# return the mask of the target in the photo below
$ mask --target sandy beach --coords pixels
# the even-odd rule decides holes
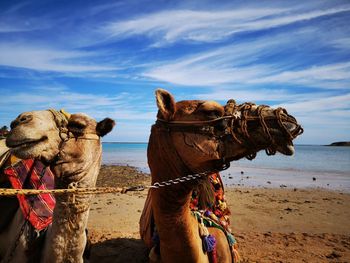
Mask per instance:
[[[350,194],[338,191],[327,191],[319,189],[279,188],[261,188],[227,187],[225,191],[227,200],[231,210],[231,226],[239,244],[239,250],[242,257],[242,262],[350,262]],[[89,219],[89,235],[92,241],[91,262],[103,263],[108,262],[148,262],[146,249],[139,237],[139,219],[144,203],[147,191],[122,194],[109,194],[96,196],[93,201]],[[101,186],[108,186],[145,185],[150,183],[150,175],[139,172],[136,168],[125,166],[107,166],[103,165],[96,185]]]

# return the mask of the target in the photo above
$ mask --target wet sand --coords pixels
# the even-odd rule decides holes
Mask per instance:
[[[337,191],[327,191],[318,189],[276,188],[255,188],[231,187],[225,189],[226,197],[232,213],[231,218],[231,226],[239,244],[239,248],[242,258],[242,262],[350,262],[350,194]],[[93,202],[89,219],[89,235],[92,241],[91,262],[103,263],[108,262],[148,262],[146,249],[139,237],[139,220],[147,192],[130,192],[126,194],[110,194],[96,196]],[[151,183],[149,175],[141,173],[132,167],[124,166],[103,166],[98,181],[98,186],[116,186],[147,185]]]

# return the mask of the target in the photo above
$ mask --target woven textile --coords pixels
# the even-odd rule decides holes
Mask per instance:
[[[29,160],[22,160],[14,165],[5,169],[4,172],[8,177],[11,184],[14,189],[38,189],[42,190],[49,189],[54,189],[54,176],[49,167],[45,167],[39,160],[27,159]],[[20,206],[25,218],[27,218],[34,228],[40,231],[41,230],[46,228],[52,221],[53,210],[55,205],[55,199],[53,195],[49,194],[40,194],[38,195],[32,195],[28,196],[22,195],[17,195],[20,205]]]

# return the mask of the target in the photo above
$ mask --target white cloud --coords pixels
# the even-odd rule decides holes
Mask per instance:
[[[280,105],[275,105],[276,107],[279,106],[285,107],[296,114],[301,115],[309,115],[313,113],[317,113],[328,114],[331,112],[333,113],[332,117],[336,117],[333,112],[339,112],[348,111],[350,108],[350,93],[342,95],[335,96],[331,96],[326,94],[321,97],[320,98],[316,92],[311,94],[305,94],[304,99],[297,101],[284,103]],[[343,117],[350,116],[348,115],[343,115]],[[340,117],[340,115],[337,116]]]
[[[349,50],[350,48],[350,37],[346,37],[342,38],[336,39],[331,40],[331,42],[334,46],[335,47],[340,49]]]
[[[0,106],[0,126],[5,125],[9,126],[10,122],[18,116],[21,112],[37,110],[44,110],[49,108],[62,109],[62,108],[71,113],[76,113],[83,112],[99,121],[106,117],[114,119],[117,124],[116,128],[104,138],[104,141],[138,141],[147,142],[150,129],[156,118],[156,107],[153,96],[148,100],[144,98],[141,104],[134,101],[139,99],[138,95],[122,92],[117,92],[116,95],[104,94],[81,93],[72,91],[62,86],[53,86],[51,87],[41,87],[20,91],[2,89],[1,91],[6,100],[2,100]]]
[[[216,88],[211,91],[212,92],[204,93],[195,94],[194,98],[198,99],[226,101],[230,99],[236,99],[237,103],[241,103],[249,101],[253,102],[264,101],[274,101],[277,103],[283,101],[298,101],[304,98],[305,95],[292,93],[289,91],[281,89],[276,89],[274,90],[266,88],[258,89],[257,88],[251,89],[248,88],[244,89],[233,85],[232,87],[228,88]]]
[[[305,94],[305,98],[299,101],[282,103],[273,107],[281,106],[287,109],[289,113],[296,117],[298,121],[304,128],[304,132],[299,141],[299,143],[322,143],[324,144],[342,140],[348,140],[350,128],[350,93],[342,95],[334,96],[324,95],[321,97],[316,94]]]
[[[163,11],[123,21],[112,22],[101,28],[110,38],[125,38],[134,35],[145,35],[151,38],[155,41],[154,46],[161,46],[165,44],[181,41],[212,42],[224,39],[237,33],[249,31],[253,31],[277,27],[286,25],[300,21],[308,20],[327,15],[331,15],[350,10],[350,5],[324,10],[308,11],[277,8],[259,8],[249,9],[245,8],[230,10],[197,11],[191,10],[179,10]]]
[[[163,62],[163,65],[156,64],[156,66],[149,65],[149,70],[143,73],[144,76],[153,79],[180,85],[213,87],[228,84],[238,85],[275,84],[296,84],[314,88],[335,89],[348,89],[350,82],[350,63],[348,62],[305,67],[301,70],[284,70],[283,66],[291,66],[287,60],[282,60],[284,64],[261,62],[260,57],[266,56],[285,50],[280,47],[286,45],[286,49],[291,44],[285,34],[270,36],[268,40],[263,38],[255,41],[240,43],[193,55],[174,61]],[[289,33],[290,37],[299,38],[298,34]]]
[[[40,30],[49,28],[49,26],[47,25],[34,25],[27,23],[19,24],[21,23],[16,23],[15,21],[7,22],[1,22],[0,20],[0,33],[7,33],[24,32],[38,30]]]
[[[7,98],[1,102],[0,108],[0,112],[12,112],[12,118],[24,111],[41,110],[49,108],[53,108],[58,109],[63,108],[73,113],[79,112],[83,112],[95,118],[99,119],[109,116],[121,120],[129,119],[136,120],[153,120],[156,114],[155,107],[150,107],[148,102],[146,101],[141,106],[134,102],[137,97],[136,95],[131,97],[129,93],[122,93],[118,92],[116,95],[104,94],[80,93],[71,91],[63,87],[38,87],[40,88],[29,89],[25,91],[12,91],[3,89],[2,94]],[[15,109],[11,105],[16,105]],[[152,100],[152,105],[154,104]]]
[[[84,59],[97,56],[97,54],[93,52],[76,51],[52,48],[38,45],[34,45],[19,43],[2,42],[0,45],[0,65],[5,66],[24,68],[41,71],[67,72],[80,73],[85,72],[106,71],[110,71],[118,69],[117,67],[95,64],[91,64],[80,62],[71,62],[74,61],[79,61],[79,59]]]
[[[286,41],[284,38],[277,38],[266,41],[253,41],[249,43],[243,43],[231,45],[206,52],[193,55],[174,61],[163,62],[163,66],[157,63],[155,67],[149,66],[149,70],[143,73],[145,77],[181,85],[198,86],[213,86],[228,83],[242,83],[249,79],[267,75],[276,70],[266,65],[242,66],[242,64],[246,64],[253,63],[266,53],[271,52],[274,48]]]
[[[310,68],[306,68],[302,70],[288,71],[284,71],[281,73],[265,77],[248,80],[247,83],[287,83],[300,84],[313,87],[331,89],[349,89],[350,81],[350,61],[345,63],[337,63],[328,65],[320,66],[311,66]]]

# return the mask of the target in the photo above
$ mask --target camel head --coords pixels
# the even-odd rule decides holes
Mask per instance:
[[[59,154],[60,159],[68,152],[72,153],[74,150],[74,158],[82,157],[86,152],[85,144],[90,145],[90,141],[95,141],[95,147],[101,147],[99,137],[104,135],[111,131],[114,125],[114,121],[107,118],[102,121],[97,123],[94,119],[84,114],[75,114],[69,115],[53,110],[37,111],[25,112],[19,115],[11,124],[11,130],[6,139],[6,144],[11,150],[14,155],[22,159],[37,158],[49,163],[56,160]],[[86,140],[79,140],[87,136]],[[92,151],[93,149],[88,150]]]
[[[57,114],[57,119],[52,112],[46,110],[44,111],[34,111],[22,113],[10,124],[11,130],[6,140],[6,144],[11,150],[14,155],[22,159],[37,158],[41,158],[44,160],[48,161],[52,159],[58,154],[59,150],[58,150],[61,139],[59,135],[59,127],[65,127],[68,122],[66,118]]]
[[[61,143],[59,156],[54,171],[57,177],[61,176],[65,178],[64,182],[72,181],[76,182],[79,181],[85,177],[85,180],[92,180],[94,181],[98,178],[94,176],[86,176],[86,172],[81,171],[93,171],[98,173],[101,161],[102,149],[100,138],[110,132],[116,123],[111,119],[107,118],[99,122],[97,122],[86,114],[78,113],[80,114],[72,114],[69,119],[67,126],[67,132],[65,136],[68,136]]]
[[[286,155],[293,155],[294,149],[292,140],[302,133],[303,130],[294,117],[288,114],[286,110],[281,108],[274,109],[264,105],[259,106],[251,103],[245,103],[237,106],[234,100],[229,100],[227,104],[223,106],[214,101],[190,100],[176,102],[173,96],[168,92],[159,88],[156,92],[156,97],[158,109],[157,121],[156,125],[168,131],[177,153],[181,158],[184,164],[193,172],[200,172],[212,169],[220,170],[228,166],[230,161],[239,159],[245,157],[249,159],[253,159],[258,151],[265,150],[269,155],[279,152]]]

